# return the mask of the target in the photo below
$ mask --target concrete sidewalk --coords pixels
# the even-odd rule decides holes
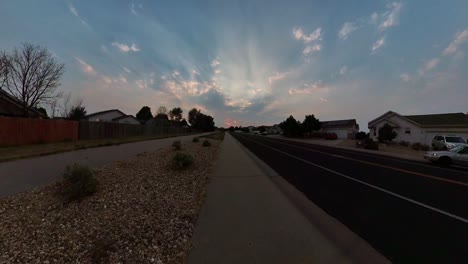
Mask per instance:
[[[206,200],[198,219],[192,240],[193,246],[188,259],[188,263],[336,263],[350,263],[361,262],[353,258],[353,254],[347,249],[340,248],[333,240],[325,236],[323,230],[319,230],[285,194],[264,172],[245,149],[227,132],[221,147],[219,157],[210,183],[208,187]],[[354,236],[350,244],[360,244],[358,236]],[[375,263],[380,262],[373,256],[367,261]]]

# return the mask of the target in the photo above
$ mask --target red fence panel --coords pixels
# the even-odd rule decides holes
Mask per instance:
[[[57,120],[26,118],[0,117],[0,146],[22,145],[26,144],[45,143],[63,141],[73,141],[78,140],[78,128],[79,124],[75,121]]]

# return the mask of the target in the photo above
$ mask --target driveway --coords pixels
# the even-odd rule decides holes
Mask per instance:
[[[154,151],[160,148],[170,146],[174,140],[191,140],[195,135],[185,136],[145,141],[112,146],[86,149],[33,158],[16,160],[0,163],[0,198],[15,194],[36,187],[51,183],[61,178],[64,170],[67,165],[75,163],[96,167],[111,163],[115,161],[124,160],[135,156],[140,153],[147,151]]]

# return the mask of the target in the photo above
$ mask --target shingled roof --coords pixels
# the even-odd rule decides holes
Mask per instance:
[[[324,121],[320,122],[322,128],[329,128],[346,127],[355,127],[356,125],[356,120],[354,119],[349,119],[347,120],[342,120]]]
[[[419,115],[414,115],[402,116],[422,126],[428,127],[441,126],[447,126],[468,127],[468,115],[463,113],[447,113],[443,114],[439,114]]]

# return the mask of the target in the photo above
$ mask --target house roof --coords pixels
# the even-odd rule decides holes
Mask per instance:
[[[408,115],[404,116],[392,111],[389,111],[384,114],[373,120],[368,123],[370,127],[377,122],[387,118],[391,116],[396,115],[400,117],[421,127],[468,127],[468,115],[463,113],[449,113],[439,114],[417,115]]]
[[[123,116],[122,116],[112,119],[113,121],[117,121],[122,119],[125,118],[129,117],[134,119],[138,121],[140,120],[136,119],[133,115],[125,115]]]
[[[90,114],[86,116],[85,115],[85,119],[98,115],[107,113],[115,111],[120,113],[123,116],[127,116],[126,114],[121,111],[117,109],[110,109],[112,110],[107,110],[94,113]]]
[[[468,126],[468,115],[463,113],[447,113],[443,114],[439,114],[419,115],[411,115],[403,116],[406,118],[422,126],[432,127],[435,126]]]
[[[20,117],[24,116],[23,106],[22,106],[21,102],[14,97],[7,93],[7,92],[0,89],[0,115],[11,116],[20,116]],[[36,109],[32,108],[28,110],[31,117],[41,117],[45,118],[46,116],[41,112]]]
[[[344,127],[355,127],[356,125],[356,120],[354,119],[350,119],[346,120],[341,120],[325,121],[321,121],[321,127],[323,128],[327,128]]]

